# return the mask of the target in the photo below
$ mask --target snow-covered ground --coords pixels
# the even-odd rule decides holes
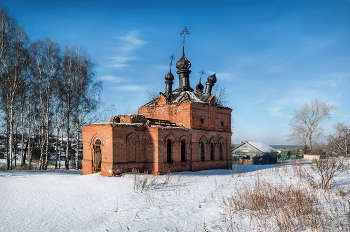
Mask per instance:
[[[91,231],[95,232],[102,231],[227,231],[266,231],[266,227],[261,227],[252,218],[246,210],[241,213],[228,209],[228,204],[223,200],[230,196],[235,197],[239,191],[252,187],[258,182],[264,185],[290,185],[300,185],[300,181],[296,176],[292,165],[280,166],[263,165],[261,166],[233,166],[233,170],[212,170],[196,172],[182,172],[159,176],[127,174],[120,177],[104,177],[97,174],[89,175],[81,175],[81,171],[72,170],[68,171],[0,171],[0,231]],[[348,197],[349,187],[349,178],[344,174],[337,178],[338,185],[345,191],[344,197]],[[336,198],[342,199],[335,193],[329,193]],[[350,206],[344,202],[344,208]],[[277,228],[271,228],[267,231],[273,231]],[[147,183],[143,185],[147,178]],[[315,190],[320,192],[325,190]]]

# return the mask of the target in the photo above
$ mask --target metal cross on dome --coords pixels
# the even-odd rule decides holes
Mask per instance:
[[[206,75],[206,71],[205,73],[204,69],[199,72],[200,74],[201,79],[203,75]]]
[[[185,44],[185,36],[190,34],[190,33],[186,27],[185,25],[185,27],[180,34],[180,35],[184,35],[183,40],[183,47]]]
[[[170,59],[170,70],[172,65],[173,60],[175,60],[174,54],[172,54],[169,59]]]

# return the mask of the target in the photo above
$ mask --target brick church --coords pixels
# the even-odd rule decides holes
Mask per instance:
[[[183,43],[181,59],[176,63],[179,87],[173,90],[174,77],[171,71],[171,64],[169,72],[165,76],[165,93],[160,93],[158,97],[140,107],[137,114],[129,115],[120,115],[112,117],[109,122],[87,125],[83,127],[83,174],[90,174],[98,172],[105,176],[112,176],[125,172],[130,172],[134,169],[145,172],[156,174],[163,174],[168,172],[193,171],[212,169],[230,169],[232,164],[231,151],[231,109],[217,104],[215,97],[212,93],[212,88],[217,80],[215,74],[208,77],[205,87],[199,82],[194,89],[190,87],[191,62],[186,57]],[[186,35],[186,27],[182,34]]]

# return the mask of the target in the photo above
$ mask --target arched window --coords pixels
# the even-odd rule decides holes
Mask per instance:
[[[93,145],[94,151],[94,157],[93,168],[95,172],[97,172],[101,171],[102,158],[101,145],[101,141],[100,139],[96,139]]]
[[[210,160],[215,160],[215,147],[214,142],[211,142],[210,145]]]
[[[181,141],[181,162],[186,162],[186,141],[187,140],[183,139]]]
[[[138,146],[138,140],[137,136],[133,133],[129,135],[128,134],[127,141],[127,162],[137,162]]]
[[[222,142],[218,143],[220,144],[219,151],[219,160],[223,160],[223,143]]]
[[[168,139],[167,142],[167,162],[170,163],[172,162],[172,143],[170,139]]]
[[[201,157],[201,161],[205,161],[205,145],[204,141],[201,141],[200,144]]]

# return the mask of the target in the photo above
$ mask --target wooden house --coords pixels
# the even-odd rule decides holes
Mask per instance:
[[[232,154],[232,163],[238,165],[249,165],[268,164],[272,164],[277,162],[277,158],[279,151],[273,148],[262,142],[256,142],[246,141],[244,142],[232,149],[231,156]]]

